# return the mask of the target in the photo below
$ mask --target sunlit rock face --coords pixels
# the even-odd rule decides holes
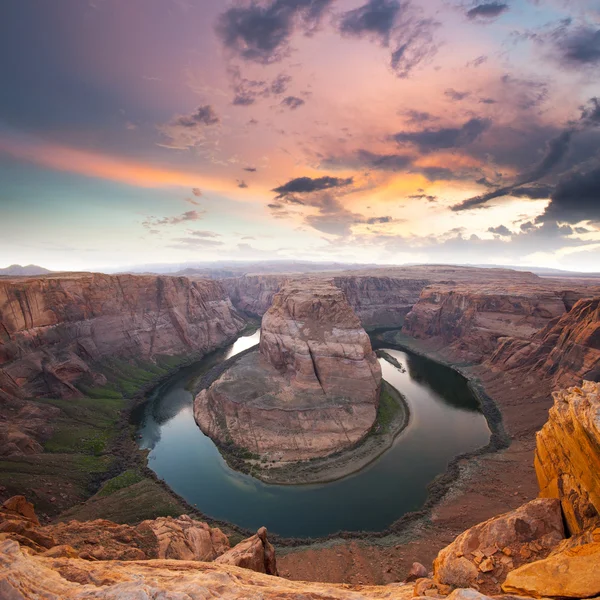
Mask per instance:
[[[554,406],[550,409],[548,422],[537,435],[535,466],[542,497],[559,498],[569,530],[573,535],[600,525],[600,384],[586,381],[581,387],[574,387],[554,393]]]
[[[159,355],[204,354],[233,339],[244,326],[243,320],[236,312],[220,282],[205,280],[191,281],[184,277],[84,274],[65,274],[23,279],[3,279],[0,283],[0,388],[10,395],[26,397],[71,397],[81,395],[76,385],[83,376],[88,378],[91,386],[106,383],[96,365],[105,358],[150,359]]]
[[[551,289],[517,283],[489,284],[431,285],[422,291],[419,300],[405,319],[403,331],[413,337],[426,340],[437,340],[439,346],[446,348],[451,355],[471,360],[480,360],[495,350],[500,339],[510,337],[516,340],[528,340],[554,319],[562,316],[566,310],[561,294]]]
[[[219,443],[226,444],[233,442],[235,446],[282,461],[292,461],[328,455],[353,445],[368,433],[376,418],[381,380],[381,370],[368,337],[341,290],[323,280],[306,280],[287,284],[274,298],[273,304],[264,316],[261,333],[260,351],[242,357],[206,390],[199,393],[194,405],[196,421],[204,432]]]

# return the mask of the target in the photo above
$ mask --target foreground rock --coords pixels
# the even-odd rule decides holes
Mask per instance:
[[[574,547],[554,554],[543,560],[526,565],[508,574],[505,582],[502,587],[505,592],[536,597],[583,598],[592,598],[600,595],[600,543],[591,543]]]
[[[458,587],[470,587],[477,586],[487,593],[497,593],[501,590],[499,585],[514,568],[538,558],[544,558],[565,538],[559,501],[552,499],[537,499],[515,510],[475,526],[461,534],[455,541],[440,552],[434,562],[434,578],[436,583]]]
[[[209,600],[217,597],[232,600],[260,599],[265,600],[303,600],[307,598],[314,600],[409,600],[413,594],[413,585],[401,586],[360,586],[352,588],[344,585],[293,582],[233,566],[214,563],[162,560],[124,562],[120,561],[87,561],[79,559],[41,557],[26,555],[15,541],[0,542],[0,597],[15,600],[43,598],[47,600],[122,599],[141,600],[151,598],[165,600]]]
[[[260,349],[241,358],[219,379],[197,396],[194,405],[194,415],[203,432],[224,447],[230,446],[277,461],[295,461],[325,456],[356,444],[369,432],[376,418],[381,381],[381,369],[365,332],[342,292],[330,283],[317,280],[287,285],[276,295],[272,306],[263,318]]]
[[[212,528],[205,523],[196,521],[185,514],[177,518],[162,517],[152,520],[147,520],[136,526],[121,524],[101,519],[83,522],[74,520],[41,527],[35,513],[33,505],[22,496],[16,496],[5,502],[0,508],[0,540],[12,540],[28,548],[31,552],[54,558],[66,557],[93,560],[133,560],[166,559],[209,562],[219,559],[221,563],[245,568],[273,575],[277,574],[275,551],[267,538],[267,530],[263,527],[254,535],[232,548],[226,535],[218,528]]]
[[[582,386],[554,392],[554,405],[549,412],[548,422],[537,435],[535,462],[536,472],[542,496],[560,499],[568,527],[571,533],[575,534],[600,525],[600,384],[586,381]]]

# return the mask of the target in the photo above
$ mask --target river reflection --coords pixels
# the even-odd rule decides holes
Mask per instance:
[[[390,450],[360,472],[338,481],[326,484],[295,486],[268,485],[229,468],[210,439],[203,435],[194,422],[192,410],[193,397],[186,387],[215,364],[258,343],[259,332],[240,338],[230,347],[182,370],[156,389],[137,416],[140,447],[149,449],[149,465],[172,489],[209,516],[230,521],[253,530],[264,525],[270,530],[283,536],[304,537],[322,536],[341,530],[382,530],[407,512],[419,509],[426,499],[428,483],[445,470],[449,461],[456,455],[473,450],[487,443],[490,435],[486,422],[464,378],[449,368],[409,353],[391,349],[385,349],[405,367],[405,373],[380,358],[384,379],[404,394],[411,412],[409,425],[399,436]]]

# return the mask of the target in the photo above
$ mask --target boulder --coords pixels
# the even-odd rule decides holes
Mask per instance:
[[[546,557],[554,547],[564,539],[564,531],[559,501],[552,499],[536,499],[510,512],[491,519],[475,526],[462,533],[448,546],[440,551],[434,562],[434,578],[437,583],[467,588],[477,585],[479,589],[488,593],[498,593],[500,589],[499,582],[503,581],[509,571],[524,563]]]
[[[271,575],[278,575],[274,548],[267,539],[267,531],[265,527],[261,527],[255,535],[241,542],[217,558],[215,562],[219,564],[223,564],[232,565]]]
[[[553,554],[546,559],[527,564],[509,573],[502,587],[504,592],[532,596],[538,598],[546,597],[575,598],[591,598],[600,596],[600,542],[576,546]]]

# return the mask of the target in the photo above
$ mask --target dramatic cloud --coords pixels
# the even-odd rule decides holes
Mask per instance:
[[[528,198],[533,200],[540,199],[544,199],[549,198],[553,190],[553,186],[545,185],[537,185],[535,186],[525,186],[512,189],[510,193],[513,197]]]
[[[598,99],[594,97],[588,101],[587,105],[583,107],[579,120],[547,142],[546,152],[540,162],[529,171],[522,174],[512,185],[504,186],[486,194],[467,199],[452,207],[452,211],[460,211],[484,206],[488,202],[493,199],[514,194],[520,197],[537,198],[539,194],[543,198],[548,197],[550,190],[547,186],[527,187],[521,187],[535,182],[549,175],[563,160],[569,150],[572,139],[575,134],[597,126],[600,122],[600,113]]]
[[[491,123],[490,119],[472,118],[460,127],[446,128],[429,128],[413,132],[402,132],[394,134],[392,137],[398,144],[408,143],[416,145],[423,152],[429,152],[441,149],[454,148],[466,146],[474,141],[485,131],[490,127]]]
[[[559,181],[551,197],[551,201],[543,214],[538,218],[540,222],[556,221],[574,224],[584,221],[600,222],[600,165],[588,171],[573,173]]]
[[[291,194],[300,193],[300,194],[309,193],[335,188],[344,187],[353,183],[353,178],[340,178],[327,176],[317,178],[303,177],[296,178],[289,181],[287,183],[271,190],[277,194],[277,198],[283,198]]]
[[[354,169],[382,171],[394,171],[392,172],[404,171],[412,164],[414,157],[409,155],[401,154],[378,154],[365,149],[359,149],[354,152],[345,156],[334,156],[328,157],[322,160],[322,166],[350,168]]]
[[[300,29],[307,33],[314,31],[332,0],[273,0],[263,5],[253,1],[231,7],[219,17],[216,27],[216,31],[224,46],[233,54],[245,60],[265,64],[277,62],[290,53],[290,40],[296,30]]]
[[[391,48],[390,65],[399,78],[407,78],[414,68],[435,54],[437,47],[433,39],[433,32],[437,24],[430,19],[422,18],[419,12],[411,2],[394,0],[369,0],[363,5],[340,15],[338,30],[343,36],[369,39],[386,48]]]
[[[298,97],[292,96],[287,96],[282,100],[281,104],[287,107],[291,110],[294,110],[305,104],[304,100]]]
[[[420,193],[418,194],[414,194],[409,196],[409,198],[414,199],[422,199],[426,200],[431,203],[433,203],[437,202],[437,197],[432,195],[428,195],[424,193]]]
[[[234,95],[232,104],[236,106],[250,106],[254,104],[261,98],[267,98],[273,95],[277,96],[283,94],[292,80],[291,76],[285,74],[281,74],[276,77],[270,82],[263,80],[250,79],[242,75],[240,67],[236,65],[229,65],[227,72]]]
[[[205,211],[190,210],[178,216],[160,218],[150,217],[141,224],[146,228],[155,228],[159,226],[172,225],[176,225],[181,223],[200,220]]]
[[[478,19],[483,20],[490,20],[499,16],[503,13],[508,10],[509,6],[505,3],[495,2],[488,2],[476,6],[469,10],[466,14],[468,18],[474,20]]]

